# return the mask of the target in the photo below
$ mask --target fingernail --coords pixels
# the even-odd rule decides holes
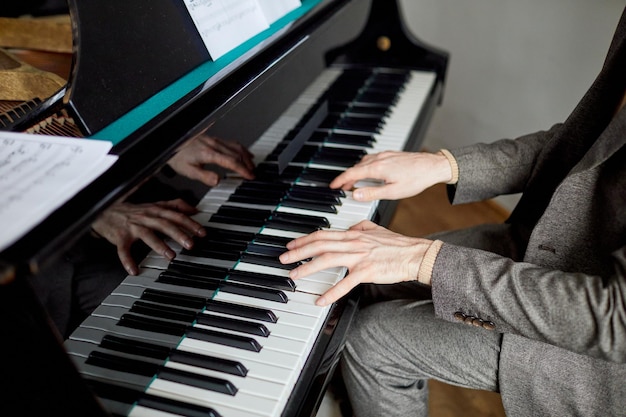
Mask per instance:
[[[206,230],[202,227],[200,227],[200,228],[196,230],[196,235],[202,237],[206,236]]]
[[[287,249],[293,249],[294,245],[293,241],[291,241],[287,243],[286,246]]]
[[[165,251],[163,255],[165,257],[169,260],[175,259],[174,258],[176,254],[175,253],[175,252],[170,249],[169,249]]]
[[[324,297],[320,297],[316,300],[315,304],[319,306],[326,306],[327,302],[327,301]]]
[[[124,267],[127,271],[129,275],[137,275],[138,271],[134,268],[128,265]]]
[[[286,253],[281,254],[279,257],[280,262],[284,264],[289,263],[289,257],[288,253],[284,252]]]
[[[359,200],[363,198],[363,193],[364,192],[356,190],[358,191],[354,191],[353,194],[354,199]]]
[[[187,249],[191,249],[191,248],[193,245],[193,241],[191,240],[186,240],[183,242],[183,246]]]
[[[290,271],[289,276],[293,279],[297,278],[299,274],[297,269],[293,269],[295,270]]]

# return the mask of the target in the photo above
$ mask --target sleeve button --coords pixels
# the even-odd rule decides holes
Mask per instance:
[[[454,318],[459,321],[464,321],[466,317],[466,315],[459,311],[458,311],[454,313]]]
[[[494,330],[496,326],[492,321],[484,321],[482,325],[483,328],[487,330]]]
[[[472,324],[477,327],[482,327],[484,325],[484,321],[482,319],[478,318],[474,318],[472,321]]]

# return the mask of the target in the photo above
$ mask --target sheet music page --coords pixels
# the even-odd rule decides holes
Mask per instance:
[[[5,249],[43,220],[50,214],[105,171],[117,160],[117,156],[108,154],[112,146],[110,142],[98,140],[67,138],[9,132],[0,132],[0,231],[0,250]]]
[[[277,20],[284,16],[289,12],[298,8],[301,4],[301,0],[258,0],[258,1],[269,24],[273,23]]]
[[[195,24],[212,59],[215,60],[236,47],[269,27],[267,20],[257,0],[185,0],[185,4]]]

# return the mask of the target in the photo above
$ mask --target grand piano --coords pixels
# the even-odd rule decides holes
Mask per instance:
[[[345,275],[346,270],[326,271],[325,275],[291,285],[272,260],[289,238],[321,228],[342,229],[366,217],[387,225],[395,207],[391,202],[356,203],[348,194],[328,194],[327,182],[365,154],[388,149],[417,150],[434,111],[442,99],[449,55],[420,41],[408,31],[396,0],[306,0],[267,30],[217,60],[211,60],[182,1],[146,2],[69,1],[74,37],[72,74],[66,86],[51,97],[23,104],[3,118],[3,130],[104,139],[114,142],[112,152],[120,158],[111,168],[0,254],[0,313],[3,327],[0,415],[131,416],[314,416],[337,364],[347,329],[358,306],[358,291],[324,310],[311,305],[317,295]],[[258,167],[255,182],[228,176],[216,187],[199,191],[199,217],[216,241],[237,249],[238,259],[180,251],[176,266],[151,253],[145,258],[140,276],[127,278],[66,341],[61,341],[27,282],[79,240],[100,212],[162,170],[166,162],[184,143],[207,129],[211,134],[239,140],[253,151]],[[65,127],[54,126],[60,117]]]

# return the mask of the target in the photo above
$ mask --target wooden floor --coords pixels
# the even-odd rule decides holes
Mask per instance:
[[[415,197],[400,202],[389,226],[391,230],[407,235],[416,236],[422,236],[435,232],[466,227],[483,223],[501,222],[508,216],[508,212],[492,201],[451,206],[448,202],[444,185],[433,187]],[[430,381],[430,417],[499,417],[505,415],[499,394],[483,391],[466,389],[445,384],[435,381]]]

